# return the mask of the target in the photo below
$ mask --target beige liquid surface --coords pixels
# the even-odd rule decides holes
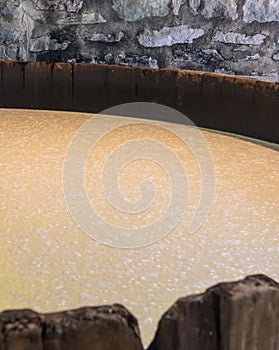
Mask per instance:
[[[105,161],[119,144],[127,143],[134,139],[155,139],[175,151],[184,167],[188,177],[189,193],[187,210],[178,225],[167,235],[155,243],[142,248],[122,249],[102,244],[81,230],[73,219],[65,202],[63,188],[63,164],[67,150],[76,132],[93,115],[77,113],[1,109],[0,114],[0,167],[1,171],[0,214],[1,239],[0,254],[0,309],[19,308],[31,308],[41,312],[61,310],[83,306],[116,303],[124,304],[138,319],[144,343],[148,344],[152,338],[159,318],[179,297],[198,292],[220,281],[239,279],[249,274],[264,273],[275,279],[279,279],[278,261],[279,247],[279,152],[238,139],[206,131],[202,132],[213,158],[216,175],[216,188],[211,210],[202,227],[193,234],[189,234],[189,227],[196,210],[201,190],[201,174],[195,157],[179,139],[165,129],[165,123],[155,125],[147,121],[106,133],[90,154],[86,164],[85,175],[86,190],[90,203],[104,220],[114,226],[131,228],[137,242],[137,228],[154,223],[163,213],[169,202],[172,186],[166,173],[160,163],[137,157],[138,146],[130,145],[136,159],[123,168],[118,180],[119,188],[123,197],[128,201],[137,201],[141,199],[140,182],[147,179],[155,183],[157,190],[151,208],[136,214],[117,211],[104,195],[102,185],[102,171]],[[102,122],[98,119],[95,126],[102,131]]]

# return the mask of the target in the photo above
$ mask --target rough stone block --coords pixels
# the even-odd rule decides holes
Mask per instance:
[[[183,6],[181,5],[187,1],[185,0],[172,0],[173,10],[174,15],[179,15],[180,9],[180,7]]]
[[[51,39],[50,36],[45,35],[35,39],[31,39],[29,43],[29,50],[32,52],[39,52],[53,50],[64,50],[69,46],[70,42],[66,42],[58,43],[56,39]]]
[[[202,0],[189,0],[189,5],[192,10],[195,14],[198,14],[198,11],[201,5]]]
[[[87,25],[92,24],[105,23],[106,21],[103,16],[99,13],[93,11],[86,11],[88,12],[83,12],[80,16],[80,14],[73,13],[64,15],[66,14],[62,13],[61,15],[57,14],[57,24],[72,25]]]
[[[243,7],[243,18],[244,22],[251,23],[255,21],[262,23],[268,22],[279,21],[279,11],[278,0],[246,0],[246,1]]]
[[[189,0],[189,4],[195,14],[197,14],[201,13],[204,17],[209,18],[217,18],[215,17],[230,19],[234,20],[238,18],[237,7],[237,1],[235,0]]]
[[[41,10],[49,10],[53,11],[57,10],[59,11],[76,12],[80,11],[83,5],[84,0],[34,0],[34,2],[36,9]]]
[[[123,52],[119,52],[116,56],[110,53],[106,54],[104,58],[104,62],[101,61],[100,63],[116,64],[117,65],[133,67],[142,67],[159,68],[157,60],[149,56],[145,55],[141,56],[142,55],[130,54],[126,53],[122,51]]]
[[[185,64],[185,62],[191,62],[197,66],[199,67],[203,67],[203,65],[207,65],[208,67],[213,69],[220,64],[220,62],[224,61],[224,59],[219,52],[215,49],[204,49],[206,50],[195,49],[193,50],[189,49],[185,51],[181,50],[174,50],[174,58],[172,62],[172,66],[179,68]]]
[[[158,31],[157,30],[151,31],[147,29],[143,33],[138,36],[138,40],[141,45],[145,47],[154,47],[171,46],[175,44],[193,43],[194,40],[203,36],[204,34],[204,30],[200,28],[193,28],[187,25],[180,25],[182,26],[169,27],[165,27]]]
[[[261,45],[263,44],[265,39],[266,39],[266,35],[260,34],[256,34],[252,36],[248,36],[244,34],[240,33],[232,32],[224,33],[218,30],[212,40],[218,42],[228,43],[231,44],[252,45]]]
[[[0,45],[0,55],[1,59],[5,60],[9,60],[10,58],[6,53],[6,46],[2,45]]]
[[[117,13],[120,18],[129,21],[137,21],[144,18],[156,16],[161,17],[168,15],[170,10],[170,6],[171,0],[160,0],[162,1],[154,0],[113,0],[113,8]]]
[[[89,36],[86,39],[90,41],[97,42],[111,43],[115,42],[119,42],[124,36],[124,34],[121,30],[120,32],[113,34],[97,33],[93,33]]]
[[[21,32],[20,32],[16,30],[12,31],[13,30],[6,30],[6,29],[2,27],[0,33],[0,42],[5,42],[6,44],[15,43],[20,38]]]

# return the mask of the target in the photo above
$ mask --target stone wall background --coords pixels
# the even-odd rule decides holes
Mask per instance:
[[[82,62],[103,63],[134,66],[161,67],[170,67],[211,71],[235,74],[279,77],[279,0],[23,0],[0,0],[0,60]]]

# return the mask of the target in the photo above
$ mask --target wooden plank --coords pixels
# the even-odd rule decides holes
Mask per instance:
[[[199,125],[205,127],[209,124],[211,129],[218,129],[220,121],[223,115],[224,111],[222,102],[221,95],[222,84],[224,76],[222,75],[217,75],[210,73],[205,73],[202,75],[201,86],[201,103],[200,112]]]
[[[73,64],[65,63],[52,63],[51,82],[51,101],[49,109],[60,110],[64,110],[71,111],[73,106]]]
[[[250,350],[258,349],[265,350],[277,350],[279,346],[279,331],[278,327],[279,315],[279,284],[264,275],[256,275],[248,277],[241,281],[229,283],[221,283],[208,289],[205,293],[180,299],[164,314],[160,321],[155,337],[148,350],[237,350],[241,349]]]
[[[78,349],[87,350],[143,350],[140,338],[136,319],[121,305],[114,305],[110,306],[89,307],[58,313],[45,315],[44,320],[44,350],[51,350],[55,349],[68,350],[74,350]]]
[[[7,107],[20,108],[25,107],[24,94],[25,67],[26,64],[12,61],[3,61],[2,64],[2,98],[1,107]]]
[[[220,117],[219,125],[218,129],[225,131],[244,135],[253,137],[255,134],[255,128],[252,121],[253,119],[253,100],[255,84],[255,80],[249,79],[232,78],[230,77],[224,77],[222,85],[221,94],[221,107],[223,111],[222,119]]]
[[[78,349],[89,350],[93,349],[98,350],[143,350],[138,327],[137,321],[131,313],[121,305],[93,307],[86,307],[74,310],[49,314],[40,314],[30,310],[19,310],[7,311],[0,313],[0,350],[51,350],[55,349],[68,350],[74,350]]]
[[[3,97],[4,99],[3,94],[3,70],[4,62],[2,61],[0,61],[0,108],[3,107],[4,102]]]
[[[177,109],[193,122],[195,125],[200,126],[203,119],[201,115],[202,105],[201,107],[202,100],[201,91],[202,77],[205,72],[189,71],[179,71],[177,77]]]
[[[7,311],[0,313],[0,322],[2,325],[2,335],[3,333],[2,344],[0,339],[0,349],[11,350],[43,350],[43,331],[39,315],[35,312],[30,310],[14,310],[10,311]]]
[[[34,62],[30,63],[27,63],[25,67],[25,84],[24,88],[25,98],[25,107],[35,109],[52,109],[51,101],[52,93],[52,79],[51,75],[52,69],[52,64],[44,62]]]
[[[105,82],[106,70],[103,65],[93,65],[84,64],[80,63],[73,66],[73,110],[77,111],[90,112],[98,113],[99,112],[106,108],[105,87]]]
[[[264,83],[261,81],[256,81],[255,85],[255,89],[253,99],[253,113],[251,117],[253,121],[252,124],[255,129],[253,137],[263,139],[272,142],[278,142],[278,136],[279,132],[278,129],[279,107],[279,86],[273,83]]]

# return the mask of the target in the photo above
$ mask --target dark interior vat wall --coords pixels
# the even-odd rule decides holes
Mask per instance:
[[[23,63],[12,61],[1,61],[0,66],[0,107],[9,108],[27,108],[90,112],[97,113],[107,108],[124,103],[135,102],[153,102],[163,104],[176,109],[192,120],[197,126],[235,133],[279,144],[279,84],[271,82],[236,77],[220,74],[173,69],[134,68],[109,65],[33,62]]]

